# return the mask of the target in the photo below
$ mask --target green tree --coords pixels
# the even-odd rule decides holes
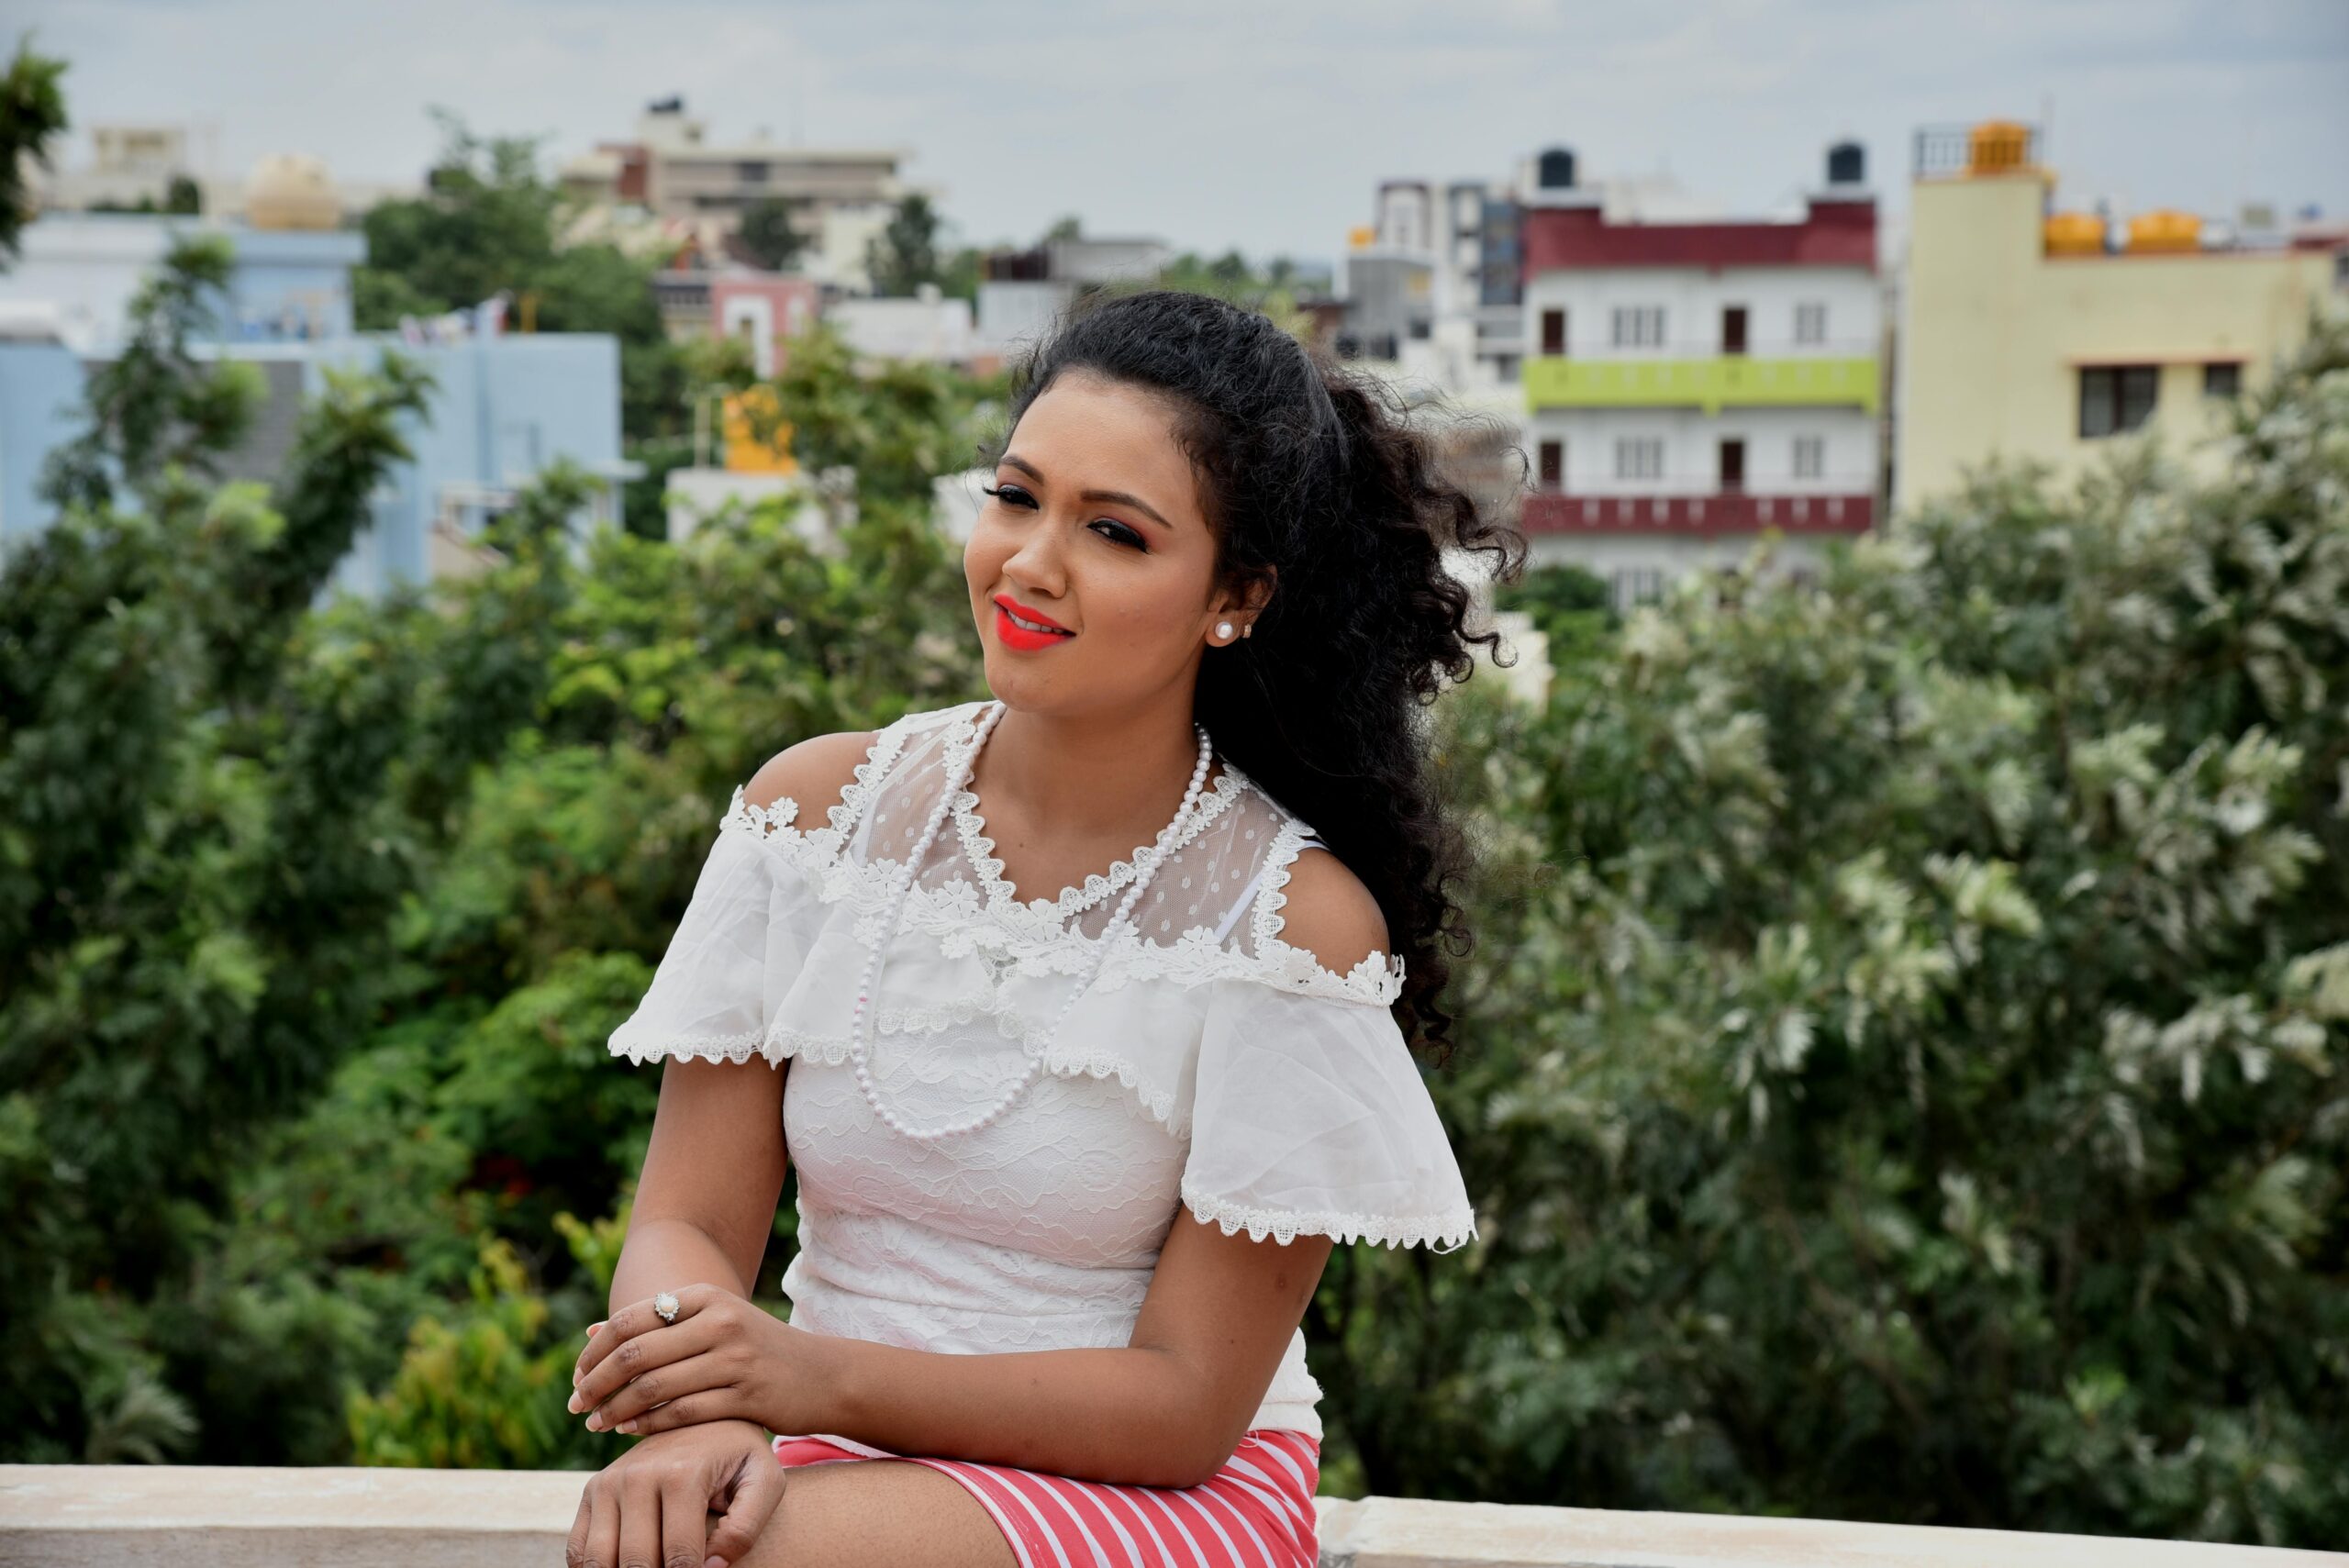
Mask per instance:
[[[2065,495],[2032,473],[2000,473],[1842,551],[1815,584],[1767,581],[1748,564],[1631,613],[1609,655],[1581,666],[1535,714],[1461,695],[1447,710],[1446,767],[1495,848],[1463,1034],[1476,1050],[1437,1086],[1488,1234],[1462,1257],[1433,1265],[1364,1248],[1338,1259],[1313,1314],[1344,1473],[1375,1491],[1618,1507],[1719,1510],[2324,1546],[2349,1539],[2349,329],[2332,328],[2240,410],[2221,479],[2195,484],[2144,452]]]
[[[1494,605],[1500,610],[1527,610],[1547,639],[1548,659],[1553,669],[1562,670],[1605,652],[1620,625],[1608,584],[1586,569],[1572,562],[1557,562],[1528,570],[1518,582],[1497,587]]]
[[[34,54],[28,32],[22,36],[6,72],[0,76],[0,265],[13,261],[19,253],[21,230],[32,215],[27,172],[29,166],[50,167],[50,145],[69,125],[60,80],[66,67],[62,61]]]
[[[255,1128],[303,1103],[334,1062],[322,1042],[351,1040],[372,1015],[407,842],[374,817],[412,674],[364,647],[318,651],[296,642],[302,616],[369,516],[367,500],[404,449],[396,427],[423,407],[424,380],[396,357],[373,374],[338,374],[304,418],[287,470],[275,485],[204,485],[197,477],[239,423],[240,395],[186,352],[218,270],[217,250],[180,247],[135,303],[129,350],[91,383],[91,428],[61,467],[61,516],[0,566],[0,1191],[25,1223],[0,1253],[0,1313],[12,1326],[0,1378],[10,1458],[160,1457],[189,1437],[194,1420],[144,1324],[190,1268],[191,1245]]]
[[[740,239],[757,266],[778,272],[790,270],[811,243],[811,238],[798,227],[797,216],[807,205],[801,198],[764,197],[748,204],[741,213]]]
[[[683,366],[666,333],[651,289],[651,267],[607,243],[563,246],[559,239],[568,209],[562,193],[539,172],[540,137],[478,137],[447,111],[434,111],[445,139],[422,196],[377,204],[363,217],[370,260],[353,277],[354,313],[362,330],[393,328],[402,315],[434,315],[475,306],[502,291],[539,297],[536,325],[540,330],[610,333],[620,343],[622,427],[630,443],[681,434],[686,427]]]
[[[920,284],[941,282],[941,218],[924,194],[915,191],[901,198],[883,231],[868,244],[867,267],[875,295],[892,297],[912,295]]]

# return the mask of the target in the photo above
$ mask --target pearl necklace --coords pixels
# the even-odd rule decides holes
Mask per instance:
[[[870,998],[875,994],[883,955],[896,931],[906,900],[956,796],[965,788],[974,770],[978,752],[1007,708],[1000,699],[993,704],[969,739],[955,772],[931,808],[924,831],[907,856],[893,894],[888,921],[867,956],[856,999],[850,1053],[858,1087],[883,1123],[908,1140],[930,1142],[987,1127],[1008,1111],[1040,1076],[1046,1054],[1072,1007],[1097,976],[1120,924],[1130,924],[1130,915],[1158,866],[1197,807],[1213,751],[1207,729],[1195,721],[1198,747],[1197,763],[1178,811],[1152,846],[1135,855],[1138,875],[1097,941],[1090,967],[1083,979],[1070,991],[1041,1042],[1025,1045],[1026,1067],[1019,1079],[984,1113],[928,1130],[913,1128],[883,1102],[868,1069]]]

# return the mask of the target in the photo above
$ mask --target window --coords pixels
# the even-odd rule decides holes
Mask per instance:
[[[1643,568],[1617,568],[1610,574],[1610,585],[1613,601],[1619,610],[1660,597],[1664,589],[1664,573],[1661,568],[1647,567]]]
[[[745,161],[737,163],[737,180],[741,183],[759,184],[766,183],[769,176],[769,166],[765,161]]]
[[[1663,443],[1662,438],[1619,438],[1615,444],[1615,475],[1618,479],[1637,480],[1656,480],[1663,476]]]
[[[1744,306],[1724,307],[1722,315],[1722,353],[1726,356],[1742,356],[1747,352],[1748,310]]]
[[[1811,435],[1794,437],[1792,471],[1795,479],[1816,480],[1823,477],[1824,461],[1824,441],[1821,436]]]
[[[1823,344],[1826,339],[1827,306],[1820,302],[1798,303],[1795,307],[1794,339],[1798,344],[1809,345]]]
[[[1719,442],[1719,489],[1725,495],[1742,494],[1744,488],[1744,468],[1745,444],[1743,439],[1725,439]]]
[[[1543,309],[1542,316],[1542,352],[1546,355],[1564,355],[1566,348],[1566,312],[1561,308]]]
[[[2078,435],[2083,439],[2095,439],[2136,429],[2150,418],[2157,401],[2158,366],[2124,366],[2083,367],[2079,373]]]
[[[1663,306],[1616,306],[1611,314],[1611,345],[1618,348],[1651,348],[1663,346],[1664,313]]]
[[[2241,366],[2238,362],[2209,362],[2203,366],[2203,392],[2207,397],[2232,399],[2241,393]]]
[[[1564,458],[1564,442],[1556,439],[1543,439],[1539,446],[1539,487],[1544,493],[1555,493],[1562,490]]]

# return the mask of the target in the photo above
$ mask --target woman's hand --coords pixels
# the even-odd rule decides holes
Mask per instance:
[[[830,1405],[833,1357],[823,1336],[792,1327],[741,1297],[715,1285],[693,1283],[673,1292],[679,1303],[674,1323],[663,1322],[648,1298],[622,1308],[594,1333],[574,1371],[575,1392],[568,1408],[586,1415],[588,1429],[649,1435],[696,1423],[731,1419],[756,1422],[777,1433],[800,1433],[823,1429]]]
[[[567,1563],[705,1563],[713,1556],[733,1563],[745,1555],[782,1500],[787,1471],[774,1459],[770,1438],[755,1422],[718,1420],[632,1445],[587,1483],[566,1546]],[[707,1518],[712,1512],[724,1515],[713,1529]]]

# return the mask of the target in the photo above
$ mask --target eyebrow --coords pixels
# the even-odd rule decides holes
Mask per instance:
[[[1115,503],[1132,506],[1172,531],[1174,526],[1154,508],[1139,497],[1128,493],[1110,490],[1088,489],[1078,493],[1081,500]],[[1005,465],[1018,469],[1040,482],[1046,479],[1041,470],[1019,456],[1008,453],[999,461]]]

